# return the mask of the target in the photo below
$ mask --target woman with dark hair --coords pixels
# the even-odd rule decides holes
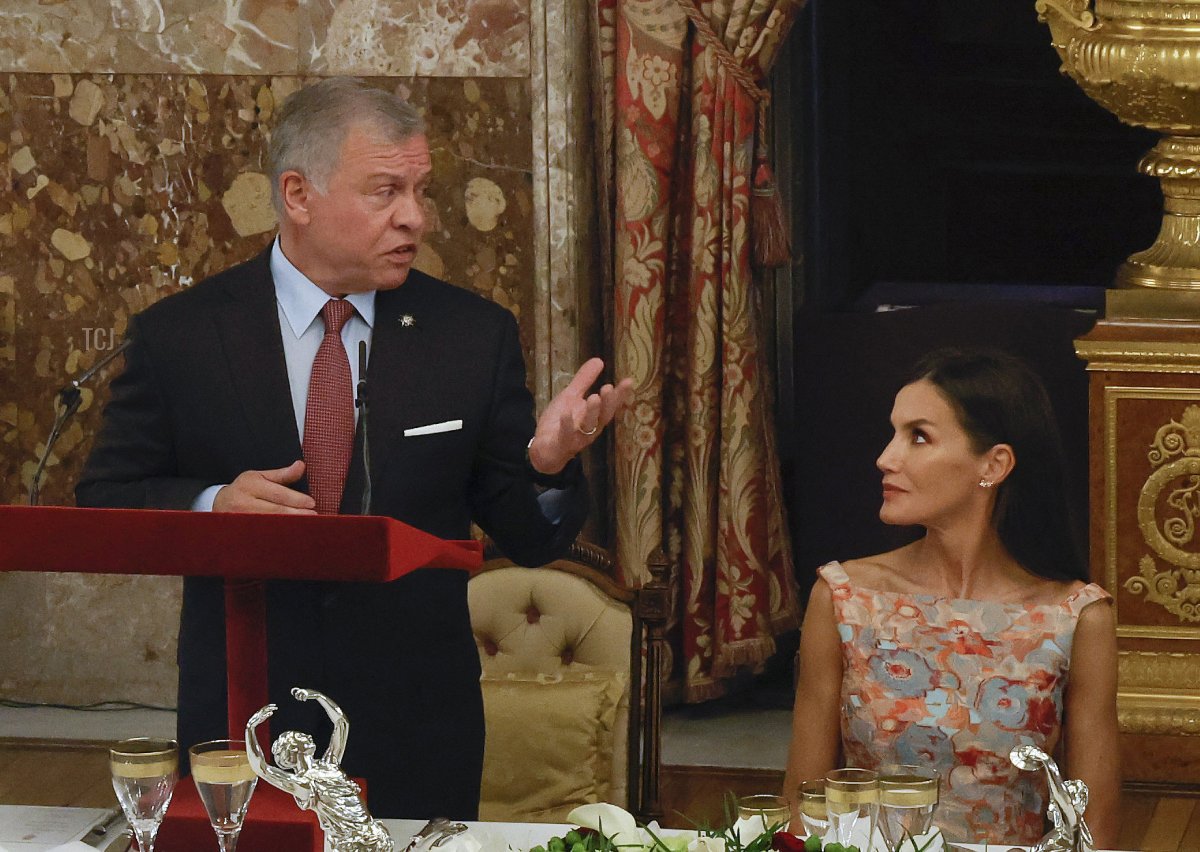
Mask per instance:
[[[888,764],[923,764],[939,770],[942,796],[934,821],[949,841],[1034,844],[1045,832],[1046,790],[1039,775],[1020,772],[1007,758],[1013,747],[1027,743],[1064,759],[1064,775],[1084,781],[1091,792],[1086,818],[1099,849],[1116,843],[1119,814],[1115,623],[1108,593],[1088,579],[1075,547],[1064,490],[1061,448],[1047,392],[1026,365],[1005,354],[981,351],[940,350],[924,358],[896,397],[891,417],[894,434],[876,463],[882,474],[881,520],[889,524],[923,526],[924,537],[891,553],[822,566],[805,615],[785,794],[792,797],[800,783],[842,765],[875,769]]]

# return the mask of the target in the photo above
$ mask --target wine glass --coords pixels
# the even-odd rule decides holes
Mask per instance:
[[[257,776],[250,766],[244,740],[214,740],[192,746],[189,751],[193,779],[218,840],[220,852],[235,852],[239,836],[250,799],[256,786]]]
[[[132,830],[140,852],[153,852],[155,840],[178,778],[178,744],[175,740],[151,738],[134,738],[119,742],[110,749],[110,766],[114,790]]]
[[[790,807],[782,797],[768,794],[757,794],[741,797],[737,800],[738,820],[736,827],[743,844],[768,831],[787,827],[790,819]]]
[[[829,828],[824,779],[814,779],[803,782],[799,788],[799,818],[805,837],[814,836],[823,839]]]
[[[890,852],[898,852],[906,839],[919,837],[928,833],[931,827],[933,814],[939,800],[939,779],[936,772],[919,766],[906,765],[886,769],[879,779],[881,831]]]
[[[825,778],[826,811],[833,840],[844,845],[855,845],[861,850],[870,850],[873,841],[879,810],[879,783],[877,772],[856,768],[832,770]]]

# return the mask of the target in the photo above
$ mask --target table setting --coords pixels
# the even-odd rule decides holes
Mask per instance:
[[[632,815],[614,804],[592,803],[574,807],[564,824],[545,823],[457,822],[442,818],[427,820],[378,820],[369,813],[359,787],[339,766],[350,727],[338,705],[317,691],[296,688],[292,695],[299,701],[315,700],[327,711],[335,732],[325,753],[318,758],[312,736],[291,730],[280,735],[272,747],[273,765],[258,742],[257,729],[277,708],[265,705],[246,722],[244,740],[221,739],[190,747],[191,777],[184,786],[200,801],[212,832],[210,850],[235,852],[260,778],[273,800],[272,808],[290,812],[283,824],[319,825],[320,834],[308,835],[323,852],[957,852],[978,850],[1012,852],[1097,852],[1083,817],[1089,799],[1084,783],[1063,778],[1053,758],[1033,745],[1013,748],[1009,760],[1022,771],[1043,773],[1049,790],[1047,821],[1051,830],[1033,847],[948,842],[934,823],[941,781],[936,769],[915,765],[883,766],[878,771],[855,767],[839,768],[801,785],[794,803],[772,793],[731,799],[722,827],[681,830],[638,824]],[[0,807],[0,852],[153,852],[179,780],[179,745],[171,739],[133,738],[112,745],[108,762],[121,813],[94,809]],[[161,852],[206,852],[203,839],[193,834],[174,834],[176,848]],[[257,848],[278,848],[283,835],[259,833]],[[257,824],[273,830],[279,824],[259,818]]]
[[[74,827],[73,835],[63,835],[60,830],[53,834],[54,842],[42,843],[32,842],[14,843],[4,829],[0,827],[0,852],[126,852],[131,842],[123,814],[101,831],[89,834],[88,829],[99,819],[112,813],[103,809],[89,808],[0,806],[0,826],[6,827],[18,819],[24,820],[31,811],[40,811],[53,818],[55,824]],[[544,846],[551,838],[565,836],[574,826],[565,823],[466,822],[464,833],[436,847],[437,852],[531,852],[537,846]],[[431,821],[423,818],[385,819],[379,820],[388,830],[397,852],[403,852],[414,835]],[[949,852],[1028,852],[1028,846],[969,844],[951,843],[943,847]],[[695,837],[695,831],[665,829],[657,830],[652,824],[651,829],[661,837]],[[163,846],[160,852],[193,852],[193,850],[174,850]],[[215,836],[211,850],[219,848]]]

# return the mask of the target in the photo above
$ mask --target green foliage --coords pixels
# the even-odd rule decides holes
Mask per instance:
[[[550,838],[545,845],[532,847],[528,852],[619,852],[629,846],[614,843],[610,838],[603,834],[603,826],[601,822],[599,831],[570,829],[564,836]],[[664,852],[678,852],[659,841]],[[630,848],[642,849],[639,844]]]
[[[926,852],[931,848],[933,844],[940,836],[940,830],[935,830],[929,837],[923,845],[919,845],[916,837],[906,830],[902,841],[899,846],[898,852],[905,852],[906,844],[911,847],[911,852]]]

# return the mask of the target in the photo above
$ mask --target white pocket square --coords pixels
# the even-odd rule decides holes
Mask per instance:
[[[427,435],[457,430],[461,430],[464,422],[460,419],[430,424],[418,427],[410,428],[404,430],[403,435],[406,437]]]

